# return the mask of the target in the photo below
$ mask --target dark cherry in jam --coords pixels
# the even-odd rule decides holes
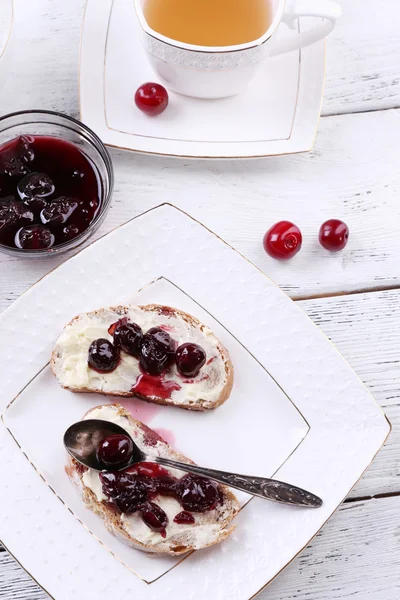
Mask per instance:
[[[175,343],[169,333],[158,327],[153,327],[144,335],[141,342],[139,363],[140,362],[141,369],[150,375],[159,375],[173,364],[175,353]]]
[[[32,223],[34,219],[33,213],[29,207],[20,202],[12,196],[8,196],[0,200],[0,238],[6,232],[7,228],[11,225],[15,227]]]
[[[181,479],[179,492],[180,502],[183,508],[188,511],[199,512],[204,512],[213,509],[218,503],[220,498],[219,493],[219,488],[218,484],[210,480],[194,474],[188,474]]]
[[[140,510],[143,521],[154,531],[158,532],[163,536],[161,537],[166,537],[166,528],[168,524],[168,520],[167,516],[165,512],[161,507],[156,504],[152,502],[147,502],[141,506]]]
[[[136,512],[141,505],[149,499],[149,492],[153,489],[147,486],[146,478],[124,471],[117,472],[101,472],[100,477],[103,491],[108,498],[114,502],[116,506],[120,509],[122,513],[127,513]]]
[[[163,510],[156,502],[157,496],[161,495],[174,497],[181,505],[183,510],[175,516],[174,522],[180,524],[193,524],[195,520],[191,512],[205,512],[214,509],[218,503],[223,503],[223,490],[217,483],[202,477],[191,474],[186,475],[179,480],[169,475],[168,471],[155,463],[145,462],[136,464],[127,470],[110,473],[101,471],[100,478],[104,495],[124,513],[133,513],[139,511],[143,520],[150,528],[164,536],[168,521],[167,516]]]
[[[44,249],[52,246],[54,242],[54,236],[49,229],[41,225],[29,225],[18,230],[15,236],[15,244],[18,248],[25,249]]]
[[[197,344],[193,343],[183,343],[176,351],[175,359],[178,372],[187,377],[195,377],[206,362],[206,354],[203,348]]]
[[[186,511],[183,511],[179,513],[174,517],[173,521],[178,524],[194,524],[195,520],[192,514]]]
[[[75,144],[54,137],[23,135],[0,146],[0,243],[13,248],[44,249],[59,245],[76,237],[87,229],[98,213],[100,206],[99,182],[93,167],[88,159]],[[28,226],[34,228],[40,228],[27,233],[20,231]]]
[[[126,467],[130,462],[133,455],[133,442],[129,436],[121,434],[108,435],[104,440],[101,441],[97,450],[97,458],[104,468],[117,468],[115,469]]]
[[[111,325],[108,330],[108,333],[113,336],[114,345],[128,354],[133,356],[139,359],[141,345],[143,334],[141,327],[135,323],[129,322],[127,318],[123,318]]]
[[[100,372],[109,372],[114,370],[118,364],[120,356],[119,351],[109,340],[101,338],[95,340],[90,344],[88,354],[88,363],[91,368]]]

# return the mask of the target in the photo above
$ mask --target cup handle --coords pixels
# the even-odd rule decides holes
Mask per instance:
[[[295,34],[287,39],[276,41],[272,48],[270,56],[273,56],[285,53],[305,47],[327,36],[332,30],[336,21],[341,16],[341,8],[339,4],[330,0],[294,0],[287,7],[283,16],[282,22],[292,29],[297,28],[297,19],[300,17],[310,16],[323,18],[323,21],[309,30]]]

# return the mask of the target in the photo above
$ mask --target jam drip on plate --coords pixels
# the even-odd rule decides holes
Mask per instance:
[[[154,463],[142,462],[124,471],[114,472],[101,472],[100,477],[103,491],[109,501],[123,513],[133,513],[138,512],[148,527],[165,537],[168,518],[165,512],[156,502],[158,496],[167,496],[174,497],[181,505],[183,510],[175,516],[174,522],[178,524],[192,524],[196,521],[191,512],[203,513],[215,509],[219,503],[223,503],[223,492],[221,486],[210,480],[190,473],[179,479],[174,478],[165,469]]]

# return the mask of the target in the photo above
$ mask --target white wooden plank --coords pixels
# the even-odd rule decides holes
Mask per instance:
[[[400,405],[400,353],[399,349],[400,331],[400,290],[387,290],[374,292],[337,297],[323,298],[298,302],[298,304],[331,340],[367,386],[381,406]]]
[[[389,498],[344,504],[313,541],[270,586],[259,595],[260,599],[277,600],[348,600],[354,598],[374,600],[397,600],[400,592],[400,552],[398,516],[400,512],[400,497]],[[7,600],[47,600],[48,596],[41,591],[12,559],[6,552],[0,554],[0,598]]]
[[[380,451],[361,479],[356,485],[349,495],[347,501],[391,494],[400,494],[400,405],[393,405],[384,408],[386,414],[392,425],[392,431],[385,445]]]
[[[86,0],[36,0],[29,2],[22,0],[14,0],[14,21],[11,37],[0,63],[0,111],[2,115],[10,112],[35,108],[56,110],[77,117],[79,113],[78,90],[78,71],[80,32]]]
[[[345,218],[357,212],[362,222],[358,232],[373,242],[356,249],[344,262],[356,263],[362,277],[355,277],[354,289],[398,284],[396,264],[395,223],[399,215],[393,208],[398,179],[391,177],[396,170],[396,117],[356,122],[354,129],[349,120],[323,119],[315,151],[305,166],[303,157],[276,159],[257,165],[190,165],[140,157],[117,157],[125,174],[116,195],[113,210],[103,231],[148,207],[163,200],[164,187],[169,200],[184,192],[192,200],[180,200],[190,213],[194,202],[198,216],[215,209],[216,229],[247,255],[252,254],[259,240],[256,222],[266,214],[270,220],[283,217],[271,206],[274,201],[291,213],[298,201],[307,220],[312,212],[320,213],[317,196],[337,214],[344,208],[344,198],[339,190],[342,184],[353,205],[352,212],[339,213]],[[286,600],[359,597],[386,600],[399,597],[399,555],[393,526],[399,514],[398,497],[345,506],[325,528],[320,538],[261,597]],[[324,111],[328,114],[399,106],[399,85],[394,58],[399,47],[396,18],[397,0],[384,0],[371,18],[363,0],[342,0],[345,15],[328,43],[328,68]],[[80,22],[84,0],[38,0],[34,3],[24,3],[24,16],[31,33],[16,39],[24,55],[15,56],[16,43],[10,50],[14,52],[12,74],[0,91],[1,112],[36,106],[61,110],[77,116],[77,95],[76,64]],[[396,480],[399,476],[398,404],[398,376],[396,372],[395,321],[395,308],[389,308],[390,316],[376,294],[376,308],[358,309],[346,299],[339,299],[339,328],[330,304],[318,309],[315,303],[303,306],[332,338],[369,386],[382,404],[389,404],[389,415],[395,427],[388,444],[354,492],[358,496],[397,490]],[[52,261],[24,268],[16,261],[2,260],[0,264],[0,308],[4,307],[52,265]],[[0,598],[42,600],[47,597],[24,577],[4,553],[0,553]],[[331,287],[325,287],[325,281],[312,278],[312,283],[300,284],[280,264],[277,281],[295,296],[352,289],[351,278],[357,269],[350,268],[349,284],[342,288],[341,272],[333,271]],[[385,182],[375,192],[364,187],[365,178],[376,186],[374,177]],[[286,177],[289,182],[288,199],[281,200]],[[375,145],[375,134],[378,138],[377,153],[365,149],[366,144]],[[372,204],[372,193],[376,204],[386,202],[386,214]],[[358,146],[343,138],[349,128]],[[307,189],[311,190],[310,212],[305,210]],[[299,178],[300,199],[295,198],[294,181]],[[126,190],[132,199],[132,210],[122,196]],[[363,544],[354,541],[357,530],[362,531]],[[0,63],[0,74],[4,82],[5,61]],[[142,169],[145,175],[136,179],[135,169]],[[364,128],[373,132],[371,139],[362,132]],[[162,170],[173,174],[162,181]],[[364,221],[363,209],[372,217]],[[15,268],[20,268],[18,282],[15,278]],[[340,203],[335,203],[334,192],[340,196]],[[385,154],[385,135],[390,150]],[[224,179],[228,187],[227,193],[222,189]],[[333,266],[326,261],[323,266],[329,270]],[[344,517],[343,511],[358,511]],[[381,338],[377,337],[383,319]],[[275,172],[282,178],[279,186]],[[339,531],[334,527],[341,518]],[[356,165],[353,173],[348,165]],[[344,263],[343,273],[350,267]],[[12,277],[8,264],[14,269]]]
[[[0,599],[7,600],[49,600],[49,596],[44,592],[6,551],[0,553]]]
[[[260,599],[269,600],[348,600],[356,598],[363,600],[398,600],[400,592],[400,553],[398,516],[400,512],[400,497],[344,504],[333,518],[326,524],[322,531],[307,549],[260,595]]]
[[[343,13],[336,27],[327,40],[327,71],[324,102],[322,115],[391,108],[400,106],[400,78],[399,74],[400,36],[398,25],[399,0],[382,0],[376,4],[368,3],[363,0],[340,0]]]
[[[350,498],[373,496],[377,494],[400,493],[400,358],[399,351],[400,329],[400,290],[388,291],[304,301],[297,303],[331,340],[367,386],[384,409],[393,426],[393,430],[386,444],[361,480],[350,494]]]
[[[112,150],[116,179],[115,191],[111,210],[98,235],[163,202],[171,202],[200,220],[245,255],[293,297],[388,286],[399,284],[398,257],[400,253],[400,238],[397,225],[400,220],[399,192],[400,188],[399,149],[400,139],[400,110],[323,118],[314,151],[308,154],[271,158],[267,161],[233,161],[216,163],[178,160],[135,155],[131,153]],[[0,308],[4,308],[30,285],[61,261],[62,257],[45,260],[14,259],[0,255]],[[303,249],[293,260],[284,264],[267,256],[262,247],[262,235],[274,222],[286,218],[300,225],[303,233]],[[318,226],[331,216],[344,219],[350,227],[350,242],[343,252],[332,255],[318,245]]]

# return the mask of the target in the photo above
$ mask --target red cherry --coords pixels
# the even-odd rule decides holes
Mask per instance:
[[[113,371],[117,366],[119,362],[120,356],[119,350],[108,340],[104,338],[100,338],[93,341],[90,345],[88,351],[88,363],[90,367],[99,372],[104,373]]]
[[[301,249],[302,241],[302,235],[300,229],[294,224],[288,221],[280,221],[271,227],[266,233],[263,240],[263,245],[266,252],[274,258],[284,260],[290,259]]]
[[[114,434],[108,436],[101,441],[97,450],[97,458],[99,462],[103,464],[105,468],[112,468],[119,469],[128,465],[133,455],[133,449],[134,449],[132,440],[128,436],[121,434]]]
[[[135,102],[137,107],[146,114],[154,116],[163,112],[167,107],[169,98],[167,90],[162,85],[152,82],[148,82],[141,85],[137,90],[134,97]]]
[[[193,474],[186,475],[180,480],[178,494],[180,498],[180,503],[185,511],[200,512],[205,512],[213,509],[218,504],[220,487],[215,482],[200,476]]]
[[[189,377],[195,377],[206,362],[206,354],[203,348],[197,344],[188,342],[190,343],[185,343],[178,347],[175,354],[175,359],[178,371],[183,375]]]
[[[349,228],[343,221],[336,219],[330,219],[322,224],[319,231],[319,242],[327,250],[334,252],[342,250],[347,244],[349,236]]]
[[[192,514],[186,511],[183,511],[179,513],[174,517],[173,521],[178,524],[194,524],[195,520]]]
[[[40,225],[33,225],[20,228],[15,235],[15,244],[18,248],[25,249],[45,249],[51,247],[54,243],[54,236],[48,228]]]
[[[146,502],[141,506],[140,510],[142,518],[148,527],[154,531],[159,532],[165,539],[166,535],[166,528],[168,524],[168,518],[165,512],[161,507],[156,504],[152,502]]]

